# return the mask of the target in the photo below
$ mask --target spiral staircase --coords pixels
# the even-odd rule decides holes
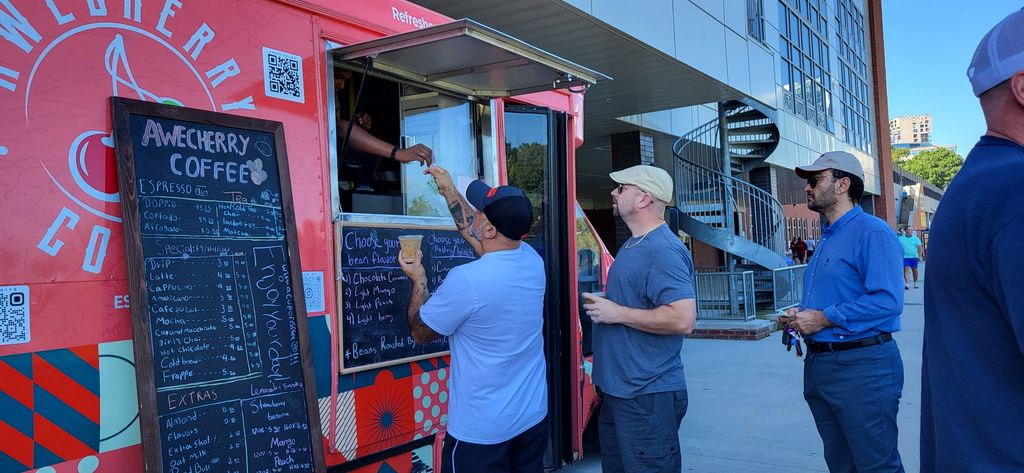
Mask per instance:
[[[732,255],[732,264],[718,270],[732,271],[753,270],[755,274],[756,299],[759,307],[771,300],[771,270],[786,266],[785,218],[782,205],[771,193],[744,179],[753,170],[768,166],[765,161],[779,144],[779,131],[773,119],[774,112],[752,101],[738,100],[719,103],[720,117],[705,123],[678,139],[673,146],[675,156],[676,210],[679,229],[696,239]],[[726,152],[729,159],[722,159]]]

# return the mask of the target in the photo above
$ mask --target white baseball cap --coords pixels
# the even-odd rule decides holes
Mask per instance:
[[[659,200],[671,205],[674,199],[673,184],[671,176],[664,170],[655,166],[649,165],[636,165],[628,168],[608,174],[616,183],[635,185],[653,196]]]
[[[979,97],[987,91],[1012,77],[1015,73],[1024,70],[1024,8],[1010,14],[991,29],[982,39],[977,48],[967,71],[975,96]]]

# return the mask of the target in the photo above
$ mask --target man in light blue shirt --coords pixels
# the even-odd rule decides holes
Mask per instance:
[[[808,208],[820,213],[827,221],[816,251],[805,272],[803,301],[800,308],[789,309],[780,320],[805,338],[808,350],[804,371],[804,397],[810,408],[824,445],[825,460],[831,472],[904,472],[897,446],[897,414],[904,380],[903,365],[899,350],[891,334],[899,330],[904,293],[899,287],[902,250],[893,232],[884,221],[867,214],[857,205],[863,192],[863,171],[858,160],[847,152],[829,152],[820,156],[812,165],[797,167],[796,173],[807,180]]]
[[[427,292],[427,281],[420,251],[411,263],[397,259],[413,285],[407,315],[414,341],[424,343],[442,336],[450,337],[452,370],[447,430],[443,448],[441,469],[443,473],[476,471],[542,473],[547,440],[547,390],[542,327],[546,281],[543,260],[531,246],[522,242],[533,223],[531,203],[521,190],[510,186],[490,187],[481,181],[474,181],[467,190],[466,198],[477,210],[473,213],[455,189],[446,171],[435,166],[426,171],[434,176],[441,194],[445,197],[459,230],[480,256],[478,260],[453,268],[432,297]]]
[[[903,258],[905,289],[909,289],[911,271],[913,275],[914,289],[919,287],[918,282],[919,278],[918,271],[918,264],[924,257],[921,240],[912,233],[912,228],[908,225],[903,228],[903,232],[898,238],[903,250]]]

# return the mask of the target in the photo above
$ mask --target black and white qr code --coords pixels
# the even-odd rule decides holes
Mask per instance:
[[[267,48],[263,48],[264,64],[265,92],[267,96],[297,102],[304,102],[303,78],[301,57],[288,53]]]
[[[29,286],[2,286],[0,290],[0,345],[9,344],[24,343],[30,341],[29,322]]]

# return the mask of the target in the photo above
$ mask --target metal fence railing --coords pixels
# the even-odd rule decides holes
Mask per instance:
[[[803,280],[807,265],[796,265],[772,270],[773,292],[773,310],[777,312],[792,307],[798,306],[801,302],[803,295]]]
[[[749,321],[754,319],[756,315],[756,303],[753,271],[727,272],[696,273],[694,279],[697,298],[697,320],[740,320]]]

